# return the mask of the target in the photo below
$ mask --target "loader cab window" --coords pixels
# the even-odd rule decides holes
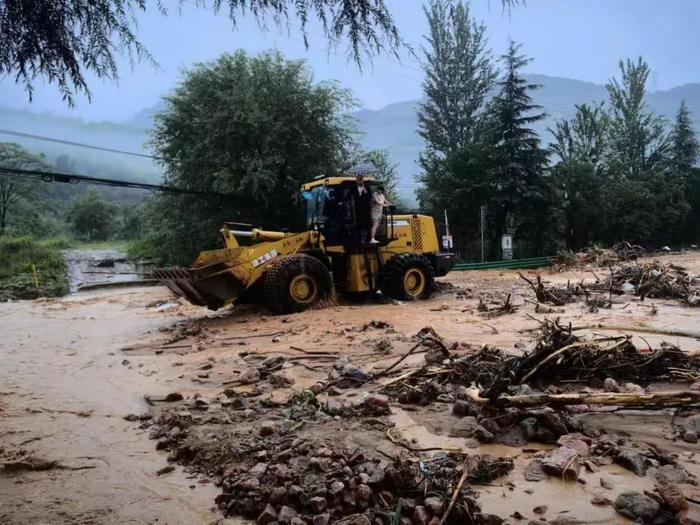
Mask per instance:
[[[325,186],[317,186],[310,190],[303,191],[301,195],[306,209],[306,224],[307,228],[312,228],[316,226],[320,229],[324,226],[328,219],[325,213],[326,209],[326,203],[329,197],[329,189]]]

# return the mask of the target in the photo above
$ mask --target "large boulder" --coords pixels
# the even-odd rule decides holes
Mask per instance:
[[[637,522],[646,523],[650,523],[658,513],[660,509],[659,503],[655,500],[639,492],[633,491],[620,493],[614,502],[614,507],[616,512],[629,519]]]

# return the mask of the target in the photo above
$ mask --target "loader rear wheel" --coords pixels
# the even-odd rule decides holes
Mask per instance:
[[[298,312],[302,311],[330,296],[332,292],[332,280],[330,272],[317,258],[303,254],[296,254],[284,257],[270,265],[263,278],[263,292],[265,305],[274,313],[279,314]]]
[[[399,300],[419,300],[428,299],[433,293],[435,284],[434,279],[434,271],[430,262],[425,256],[416,254],[401,254],[393,257],[386,263],[382,269],[380,277],[380,285],[382,293],[391,298]]]

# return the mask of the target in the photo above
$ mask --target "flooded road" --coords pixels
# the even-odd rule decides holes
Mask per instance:
[[[75,296],[67,299],[0,304],[0,326],[2,353],[0,365],[0,450],[4,459],[26,453],[43,461],[56,462],[55,468],[38,471],[19,469],[15,472],[0,471],[0,524],[62,524],[143,523],[176,524],[213,523],[219,517],[211,511],[215,492],[208,486],[188,478],[179,470],[160,476],[155,473],[166,465],[165,456],[155,453],[145,431],[135,431],[134,424],[123,420],[124,415],[146,411],[144,393],[159,393],[168,390],[167,378],[138,372],[149,368],[146,361],[138,371],[126,365],[118,349],[127,341],[140,339],[169,321],[144,314],[144,299],[166,294],[162,291],[133,289],[124,291]]]
[[[432,327],[449,343],[460,343],[464,349],[494,344],[515,355],[533,347],[533,331],[545,317],[559,317],[561,322],[586,327],[588,333],[631,334],[636,345],[642,348],[668,341],[688,352],[700,351],[700,309],[684,307],[672,300],[659,300],[640,302],[637,297],[617,296],[611,308],[590,312],[583,302],[571,303],[549,314],[538,313],[529,302],[532,293],[514,271],[455,272],[442,281],[458,287],[458,293],[444,292],[425,302],[343,304],[293,315],[270,317],[257,308],[225,309],[215,313],[177,301],[161,286],[84,292],[62,299],[0,303],[0,459],[6,467],[0,470],[0,524],[195,524],[228,523],[213,506],[218,489],[178,467],[159,476],[157,472],[168,465],[165,452],[156,452],[148,430],[122,418],[147,411],[144,395],[165,395],[171,392],[215,397],[245,369],[272,355],[287,357],[285,372],[295,383],[282,394],[306,388],[327,377],[328,369],[339,356],[346,355],[368,373],[384,368],[413,345],[410,338],[423,327]],[[448,423],[454,422],[448,408],[410,412],[393,405],[395,430],[419,445],[515,457],[515,469],[502,480],[478,489],[484,509],[505,517],[516,511],[531,516],[531,508],[548,500],[549,517],[577,517],[585,523],[623,523],[610,506],[591,507],[591,497],[605,495],[612,498],[623,489],[645,490],[654,486],[652,477],[638,478],[614,465],[586,475],[583,482],[566,483],[551,478],[525,490],[521,476],[532,454],[517,447],[467,445],[463,439],[447,438]],[[592,414],[584,423],[593,428],[617,429],[628,436],[643,428],[642,439],[669,445],[669,415]],[[479,298],[500,302],[510,293],[516,312],[493,319],[478,312]],[[592,278],[590,272],[578,269],[544,276],[546,281],[563,283]],[[697,445],[678,444],[676,450],[692,473],[700,475],[694,454]],[[700,255],[687,253],[671,259],[700,275]],[[416,353],[401,362],[402,371],[421,363],[424,355]],[[599,478],[604,475],[615,480],[615,490],[602,491]],[[366,328],[372,321],[386,322],[387,329]],[[389,338],[389,352],[376,351]],[[240,393],[253,386],[236,386]]]

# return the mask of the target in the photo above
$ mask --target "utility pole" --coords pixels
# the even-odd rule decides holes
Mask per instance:
[[[481,260],[483,263],[485,259],[484,254],[484,240],[485,220],[486,208],[483,204],[480,208],[480,223],[481,245]]]

